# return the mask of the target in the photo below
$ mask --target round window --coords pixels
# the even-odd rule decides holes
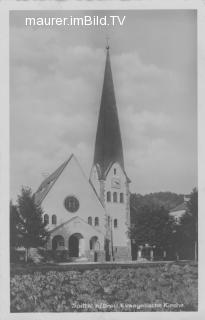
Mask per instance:
[[[73,196],[69,196],[65,199],[64,204],[66,209],[70,212],[76,212],[79,208],[79,202],[77,198]]]

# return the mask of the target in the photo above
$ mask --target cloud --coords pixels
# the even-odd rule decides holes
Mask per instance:
[[[41,172],[46,171],[51,172],[72,153],[75,153],[85,169],[88,177],[92,163],[104,69],[105,57],[104,50],[77,44],[72,46],[64,42],[66,36],[55,30],[45,32],[41,29],[30,31],[20,28],[12,27],[11,34],[11,71],[10,75],[11,103],[11,185],[13,198],[22,183],[30,185],[35,189],[41,181]],[[196,164],[196,116],[189,84],[180,73],[173,69],[143,62],[137,51],[111,53],[111,60],[123,142],[126,167],[128,173],[132,180],[132,189],[137,192],[158,191],[164,189],[188,193],[187,184],[190,191],[192,185],[195,180]],[[186,176],[189,171],[189,177]]]

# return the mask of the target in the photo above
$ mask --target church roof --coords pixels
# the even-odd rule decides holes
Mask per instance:
[[[37,204],[40,204],[46,196],[54,184],[65,168],[73,156],[73,154],[62,164],[50,175],[43,181],[37,190],[35,194],[35,200]]]
[[[100,178],[105,178],[105,173],[111,162],[118,162],[121,166],[124,171],[124,163],[122,143],[117,109],[113,82],[112,75],[110,59],[109,51],[109,47],[107,47],[107,52],[105,68],[104,77],[100,108],[97,130],[95,145],[94,158],[94,165],[100,165]]]
[[[173,209],[170,211],[170,213],[184,210],[184,212],[187,208],[187,206],[185,202],[182,203],[178,205]]]
[[[114,161],[110,162],[110,163],[104,173],[105,178],[106,177],[110,170],[112,166],[115,162]],[[131,181],[129,177],[127,175],[123,167],[122,170],[126,178],[128,183],[132,182]]]
[[[93,229],[99,233],[103,233],[102,231],[96,228],[92,225],[89,224],[79,216],[74,216],[76,217],[73,217],[62,223],[51,230],[50,229],[49,233],[52,233],[68,224],[72,221],[75,220],[79,220],[86,224],[88,227]]]
[[[78,162],[73,153],[71,156],[64,162],[50,175],[45,179],[43,181],[35,193],[35,200],[36,204],[41,204],[42,202],[45,198],[48,193],[62,173],[72,158],[73,156],[77,162]],[[101,200],[96,192],[96,191],[91,182],[92,181],[88,181],[88,182],[92,189],[95,195],[99,201],[102,206],[103,206]],[[87,178],[84,172],[79,163],[78,164],[83,174],[87,181]]]

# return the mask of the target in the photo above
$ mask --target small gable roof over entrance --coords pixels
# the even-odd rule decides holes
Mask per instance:
[[[101,230],[98,229],[91,225],[90,225],[80,217],[78,216],[76,216],[72,218],[61,224],[55,228],[50,231],[51,234],[55,234],[59,229],[65,228],[65,227],[70,225],[75,222],[78,222],[83,228],[83,232],[85,229],[86,228],[97,234],[103,234]]]

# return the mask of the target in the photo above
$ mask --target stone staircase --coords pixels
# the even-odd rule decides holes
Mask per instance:
[[[73,257],[69,259],[72,261],[70,262],[82,263],[86,262],[89,260],[85,257]]]
[[[38,248],[30,248],[29,251],[29,261],[30,259],[33,263],[38,264],[43,262],[44,258],[39,252]]]

